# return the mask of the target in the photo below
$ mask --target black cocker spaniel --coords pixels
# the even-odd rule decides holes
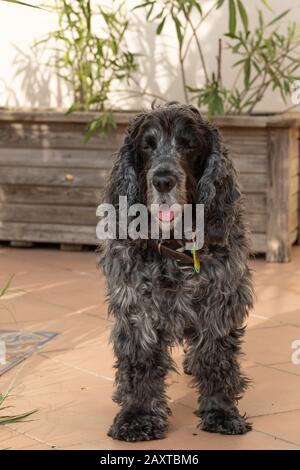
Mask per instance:
[[[247,264],[249,246],[244,216],[243,203],[234,168],[217,130],[203,118],[195,107],[172,102],[137,115],[129,129],[112,171],[106,190],[104,201],[119,209],[119,196],[127,196],[128,206],[137,203],[144,204],[152,216],[158,219],[160,226],[160,240],[149,242],[142,239],[109,239],[101,242],[100,263],[107,281],[109,311],[115,319],[111,338],[116,358],[116,390],[114,399],[121,407],[109,431],[111,438],[129,441],[160,439],[165,437],[170,410],[165,391],[165,379],[168,372],[175,369],[169,349],[177,343],[186,345],[184,368],[191,376],[199,394],[197,414],[203,430],[225,434],[244,434],[252,427],[237,409],[237,402],[247,388],[248,380],[240,370],[239,359],[247,314],[253,303],[251,275]],[[183,212],[151,209],[158,204],[164,207],[204,204],[205,224],[203,247],[196,253],[200,263],[200,271],[196,270],[192,255],[173,245],[177,241],[164,239],[164,227],[167,222],[173,229]]]

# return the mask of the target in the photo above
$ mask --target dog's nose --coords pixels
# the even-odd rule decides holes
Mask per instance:
[[[159,192],[164,193],[170,192],[173,187],[174,187],[176,183],[176,179],[174,176],[170,175],[154,175],[152,181],[154,186]]]

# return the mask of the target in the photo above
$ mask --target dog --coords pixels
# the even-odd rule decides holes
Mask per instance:
[[[253,304],[253,292],[251,272],[247,264],[250,248],[242,197],[234,167],[217,129],[204,119],[196,107],[172,102],[138,114],[133,120],[115,162],[105,191],[104,200],[118,210],[119,196],[127,196],[128,204],[144,203],[151,213],[152,204],[204,204],[204,247],[197,252],[200,260],[200,272],[196,272],[190,254],[181,252],[167,247],[173,240],[150,245],[144,240],[122,239],[108,239],[101,244],[100,265],[106,278],[109,311],[114,317],[111,339],[116,360],[116,388],[113,399],[121,408],[108,432],[112,438],[131,442],[165,438],[170,413],[165,388],[165,378],[169,371],[176,370],[170,351],[175,344],[186,344],[184,370],[192,375],[193,384],[199,395],[196,415],[200,418],[199,425],[205,431],[230,435],[243,434],[251,430],[251,424],[238,411],[237,404],[250,382],[240,369],[241,344],[245,330],[245,320]],[[180,214],[167,212],[156,214],[161,224],[167,219],[174,225]]]

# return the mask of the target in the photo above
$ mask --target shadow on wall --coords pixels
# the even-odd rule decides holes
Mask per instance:
[[[152,102],[154,98],[160,98],[164,101],[176,100],[185,102],[178,53],[178,45],[174,30],[174,26],[171,21],[166,26],[161,37],[155,34],[157,23],[148,23],[141,19],[141,14],[132,14],[129,42],[134,48],[134,52],[138,54],[137,60],[138,64],[138,70],[134,78],[134,85],[130,90],[130,107],[134,109],[139,109],[144,105]],[[202,32],[201,41],[203,41],[205,55],[208,59],[208,63],[215,68],[215,64],[217,52],[217,36],[213,35],[213,40],[207,40],[214,31],[221,31],[224,24],[224,18],[220,15],[215,15],[210,21]],[[185,62],[185,69],[187,84],[192,87],[199,86],[203,83],[204,75],[199,59],[198,51],[195,48],[190,50]],[[128,99],[124,102],[126,94],[125,91],[119,98],[117,93],[113,93],[113,103],[118,107],[125,102],[128,106]],[[143,99],[141,105],[141,88],[143,93]]]
[[[4,106],[17,107],[22,107],[22,106],[34,108],[50,108],[51,106],[60,107],[64,105],[64,93],[61,81],[55,74],[50,66],[46,62],[48,54],[45,46],[32,47],[26,51],[13,44],[12,46],[16,52],[11,66],[14,71],[12,82],[8,83],[3,80],[0,81],[1,93],[4,97],[0,97],[1,102]],[[17,91],[21,89],[21,94]]]
[[[144,13],[140,12],[139,15],[132,13],[130,33],[128,42],[130,46],[138,55],[137,59],[139,66],[132,83],[116,87],[111,94],[111,101],[114,108],[133,109],[139,109],[150,104],[155,98],[165,101],[176,100],[184,102],[184,96],[178,54],[178,46],[174,30],[174,26],[171,22],[166,25],[164,32],[159,38],[155,33],[157,23],[148,23],[144,21]],[[69,107],[72,101],[72,92],[65,82],[57,76],[53,68],[49,65],[50,53],[46,43],[24,50],[16,45],[11,45],[16,50],[11,67],[14,73],[11,82],[0,79],[0,105],[16,107],[48,108],[53,107],[64,108]],[[225,19],[218,15],[214,15],[202,33],[201,39],[203,43],[205,54],[210,65],[215,67],[217,38],[212,32],[221,31]],[[203,72],[196,49],[191,49],[185,64],[186,79],[188,85],[198,87],[203,81]]]

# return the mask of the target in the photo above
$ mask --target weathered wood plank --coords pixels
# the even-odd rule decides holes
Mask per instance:
[[[292,211],[291,214],[291,232],[297,230],[299,224],[298,211]]]
[[[23,121],[34,122],[58,122],[63,123],[68,122],[83,123],[87,123],[98,117],[100,113],[94,112],[82,112],[78,111],[73,113],[67,114],[67,110],[54,111],[52,110],[36,110],[28,109],[19,111],[4,110],[0,110],[0,121],[7,122]],[[300,127],[300,122],[299,113],[286,113],[282,115],[261,115],[249,116],[245,115],[215,116],[213,120],[216,126],[227,128],[261,128],[265,128],[269,126],[289,127],[292,125]],[[114,114],[116,122],[124,124],[130,121],[140,110],[124,111],[116,110]]]
[[[293,243],[297,242],[298,230],[299,229],[296,229],[292,232],[291,237],[291,244],[295,244]]]
[[[274,128],[269,130],[269,169],[270,175],[268,179],[268,189],[267,193],[268,197],[267,210],[268,215],[267,220],[267,260],[271,262],[286,262],[290,260],[291,254],[291,245],[290,241],[291,227],[290,196],[290,188],[291,183],[290,179],[291,143],[291,135],[289,129],[278,129]]]
[[[248,128],[244,127],[240,126],[242,127],[227,127],[221,128],[221,132],[223,136],[241,139],[242,138],[244,138],[248,140],[255,140],[257,139],[262,141],[266,141],[267,137],[267,129],[263,128]]]
[[[299,158],[293,158],[291,161],[291,175],[292,177],[299,174],[300,170],[300,163]]]
[[[292,195],[299,192],[299,176],[298,174],[296,175],[290,176],[290,194]]]
[[[99,188],[104,186],[108,180],[109,170],[103,169],[94,169],[60,168],[59,172],[56,168],[48,168],[46,169],[41,167],[33,168],[32,167],[20,169],[15,167],[8,167],[2,166],[0,173],[0,184],[32,185],[56,186],[85,187]],[[265,174],[252,174],[244,173],[240,175],[240,181],[242,189],[245,193],[266,193],[267,177]],[[69,177],[73,178],[71,181]]]
[[[111,167],[116,155],[117,154],[105,149],[99,150],[91,149],[87,148],[78,150],[76,149],[51,149],[43,148],[39,149],[19,148],[0,148],[0,171],[2,166],[33,167],[60,168],[88,168],[92,169],[97,168],[103,169]]]
[[[98,243],[95,232],[95,227],[90,226],[54,224],[47,224],[12,223],[8,222],[4,223],[0,221],[0,240],[4,241],[8,240],[53,243],[64,243],[90,245],[97,245]],[[252,233],[251,238],[251,245],[253,252],[260,253],[264,253],[266,250],[266,234],[260,234]]]
[[[300,143],[299,139],[300,135],[300,132],[298,127],[295,127],[290,129],[291,139],[291,150],[290,148],[291,155],[291,159],[295,158],[298,159],[299,155],[299,147]]]
[[[0,183],[3,184],[28,185],[63,186],[76,187],[85,187],[100,188],[104,186],[108,179],[109,171],[104,169],[81,169],[63,168],[59,169],[53,168],[24,168],[20,169],[15,167],[6,167],[2,166],[0,169]]]
[[[260,174],[242,173],[239,177],[240,185],[241,183],[241,188],[244,193],[266,193],[267,189],[267,185],[268,179],[266,174]]]
[[[4,241],[11,240],[19,241],[17,240],[36,242],[59,243],[66,243],[90,245],[98,245],[94,226],[54,224],[42,224],[38,223],[34,224],[12,222],[14,223],[0,221],[0,240]]]
[[[0,203],[37,204],[37,200],[39,204],[49,204],[76,206],[92,206],[101,202],[102,199],[103,189],[99,188],[84,187],[60,186],[54,188],[51,186],[18,185],[10,184],[0,184]]]
[[[299,116],[295,113],[286,113],[286,114],[274,116],[272,115],[269,116],[265,115],[248,116],[244,115],[218,116],[213,118],[213,122],[214,122],[216,126],[225,127],[245,127],[254,128],[277,127],[281,127],[286,128],[292,126],[299,126],[300,121]]]
[[[116,156],[117,152],[89,149],[83,149],[79,150],[75,149],[28,149],[0,148],[0,171],[2,166],[62,168],[98,168],[103,169],[111,167]],[[246,155],[231,153],[234,164],[237,170],[241,173],[266,173],[267,169],[267,161],[266,156],[252,154]],[[294,173],[298,172],[297,160],[293,159]]]
[[[88,143],[84,142],[86,128],[81,124],[73,123],[59,124],[61,123],[38,124],[39,123],[31,124],[26,122],[24,123],[2,123],[0,127],[0,148],[53,148],[68,149],[72,148],[79,149],[102,149],[115,151],[122,145],[126,128],[125,126],[119,126],[113,131],[107,132],[103,138],[99,138],[98,134],[93,135],[90,139]]]
[[[261,155],[263,158],[266,154],[267,147],[266,143],[252,142],[248,142],[241,139],[240,143],[238,140],[233,139],[231,140],[225,141],[227,149],[228,149],[231,155],[233,154],[242,155],[250,155],[254,154],[257,155]]]
[[[0,220],[3,222],[7,222],[48,223],[55,221],[56,224],[91,225],[96,226],[97,221],[96,214],[96,206],[85,207],[63,206],[50,205],[28,204],[10,204],[0,203]]]
[[[245,206],[247,213],[252,214],[262,214],[266,215],[266,212],[267,198],[266,194],[261,193],[255,194],[249,193],[245,195]]]
[[[239,173],[253,173],[251,174],[267,173],[267,159],[265,154],[264,156],[258,155],[253,155],[249,154],[241,155],[235,154],[234,152],[230,152],[230,155],[233,161],[235,167]]]
[[[267,218],[265,214],[254,214],[248,213],[246,217],[246,220],[249,225],[250,232],[257,233],[266,233],[267,222]]]
[[[235,143],[239,146],[243,146],[243,143],[249,147],[258,146],[256,147],[265,148],[267,144],[267,142],[266,133],[259,135],[255,133],[251,134],[247,134],[242,132],[238,129],[231,133],[225,132],[227,131],[222,132],[223,139],[225,143]]]
[[[32,223],[51,224],[54,220],[56,224],[73,225],[84,225],[96,227],[97,222],[96,211],[97,205],[96,203],[86,207],[56,205],[36,204],[14,204],[0,203],[0,221],[5,222]],[[266,214],[247,214],[247,221],[251,231],[259,233],[266,233]]]
[[[0,110],[0,122],[17,122],[58,123],[78,123],[87,124],[91,121],[99,117],[102,114],[98,112],[84,112],[78,111],[71,113],[67,113],[67,110],[53,111],[55,110],[35,110],[30,109],[26,110],[19,110],[14,111],[10,110]],[[114,114],[116,124],[128,124],[134,117],[140,111],[136,110],[119,112],[118,109]]]
[[[113,152],[112,151],[89,149],[51,149],[43,148],[39,149],[35,148],[31,149],[11,148],[0,148],[0,166],[11,166],[59,168],[110,168],[113,162],[116,157],[117,151]],[[266,155],[252,154],[238,154],[231,152],[232,159],[237,170],[241,173],[266,173],[267,169],[267,162]],[[293,161],[296,173],[297,159]]]
[[[266,253],[267,247],[266,234],[256,233],[251,233],[251,239],[250,237],[251,245],[251,249],[253,253]]]
[[[297,212],[299,208],[299,193],[294,193],[291,198],[291,212]]]

